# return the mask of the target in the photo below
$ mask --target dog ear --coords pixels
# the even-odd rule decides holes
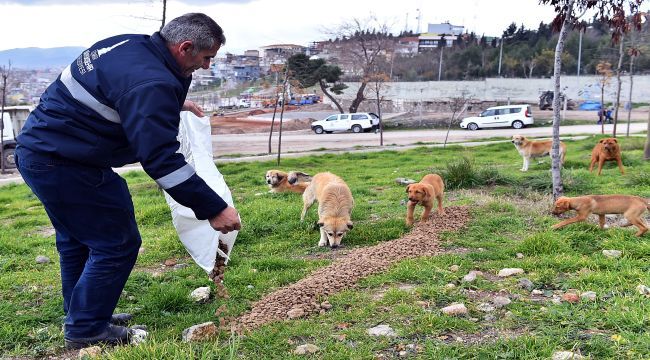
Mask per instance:
[[[353,229],[353,224],[352,222],[348,222],[347,225],[347,226],[349,230]]]
[[[432,185],[427,184],[427,185],[423,187],[423,189],[427,197],[427,198],[431,198],[434,194],[434,189]]]
[[[324,222],[320,221],[318,221],[317,224],[319,227],[323,227],[324,226]]]
[[[410,192],[409,191],[409,187],[410,189],[411,184],[410,184],[406,186],[406,193]]]
[[[602,139],[598,142],[600,143],[604,143],[605,141],[605,139]]]
[[[617,139],[615,138],[611,138],[612,141],[616,143],[618,143]]]

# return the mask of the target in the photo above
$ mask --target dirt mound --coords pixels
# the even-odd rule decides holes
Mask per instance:
[[[431,256],[439,253],[438,242],[438,233],[444,230],[454,231],[463,228],[469,219],[469,212],[467,207],[447,207],[445,216],[434,215],[432,219],[424,223],[417,224],[412,231],[401,239],[384,242],[374,246],[356,249],[349,252],[346,256],[335,261],[329,266],[317,270],[309,276],[293,284],[275,291],[253,304],[251,311],[243,315],[236,320],[235,326],[239,331],[257,328],[269,322],[290,318],[288,313],[309,315],[321,311],[320,302],[321,298],[355,286],[360,279],[384,271],[394,263],[404,259],[425,256]]]

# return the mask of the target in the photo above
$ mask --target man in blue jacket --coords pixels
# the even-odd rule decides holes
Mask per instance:
[[[204,14],[190,13],[172,20],[158,33],[151,35],[121,35],[102,40],[83,52],[45,91],[38,106],[30,115],[17,141],[16,158],[17,166],[26,183],[43,204],[56,232],[56,245],[59,253],[65,317],[64,337],[67,349],[76,349],[99,343],[114,344],[128,343],[133,335],[132,329],[114,324],[118,319],[112,316],[123,288],[136,260],[141,241],[134,214],[133,204],[125,180],[110,169],[138,161],[149,176],[179,203],[192,209],[198,219],[208,219],[213,229],[226,233],[240,228],[238,212],[223,201],[195,172],[180,153],[177,138],[181,110],[189,110],[200,116],[204,115],[197,105],[185,99],[195,70],[209,67],[211,60],[225,41],[223,31],[216,22]]]

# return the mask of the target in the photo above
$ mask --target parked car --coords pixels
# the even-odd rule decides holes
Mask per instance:
[[[311,125],[311,129],[317,134],[327,133],[331,133],[335,131],[347,131],[349,130],[355,133],[365,132],[378,129],[379,125],[379,117],[373,113],[349,113],[347,114],[337,114],[331,115],[323,120],[314,121]]]
[[[465,118],[460,122],[460,127],[464,129],[475,130],[480,128],[503,127],[511,127],[516,129],[520,129],[528,125],[534,124],[534,120],[530,106],[525,104],[523,105],[511,105],[491,107],[482,112],[478,116]]]

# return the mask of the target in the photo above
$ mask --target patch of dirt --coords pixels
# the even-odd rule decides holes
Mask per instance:
[[[355,286],[358,281],[369,276],[386,270],[395,263],[403,259],[435,255],[439,253],[439,245],[438,234],[442,231],[456,231],[464,227],[469,219],[469,209],[465,207],[448,207],[447,206],[445,216],[436,216],[426,222],[419,222],[410,233],[399,239],[384,242],[378,245],[351,250],[346,256],[338,259],[328,266],[317,270],[307,277],[293,284],[275,291],[253,304],[252,309],[235,320],[234,328],[240,331],[255,329],[270,322],[282,320],[290,318],[287,313],[291,310],[298,310],[306,315],[317,313],[321,311],[319,299]]]
[[[261,120],[255,120],[247,119],[248,114],[243,114],[240,116],[233,116],[229,115],[225,116],[212,116],[210,121],[213,135],[220,134],[235,134],[258,133],[269,132],[271,127],[271,121]],[[283,131],[308,130],[310,129],[311,119],[301,119],[299,120],[284,120],[282,127]],[[279,128],[279,115],[277,115],[274,127],[274,132],[277,132]]]

